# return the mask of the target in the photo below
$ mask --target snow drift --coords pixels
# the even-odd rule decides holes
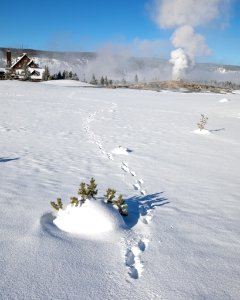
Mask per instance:
[[[80,206],[76,207],[70,204],[65,209],[61,209],[58,211],[56,219],[53,222],[58,228],[64,231],[72,233],[81,235],[89,238],[90,237],[100,238],[102,236],[100,234],[118,230],[124,227],[124,223],[122,218],[118,211],[113,208],[105,203],[101,201],[93,200],[87,200]]]

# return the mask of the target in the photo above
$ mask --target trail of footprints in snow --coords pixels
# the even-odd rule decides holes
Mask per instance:
[[[132,185],[134,189],[140,192],[142,196],[144,196],[146,195],[146,191],[143,187],[144,182],[142,178],[141,179],[137,179],[136,174],[136,172],[132,170],[130,170],[129,166],[126,162],[122,162],[121,168],[124,172],[128,173],[134,177],[136,177],[136,180],[134,184]],[[145,224],[149,224],[153,216],[153,210],[149,205],[147,200],[145,200],[144,203],[141,204],[140,209],[140,213],[141,217],[140,220]]]
[[[112,154],[111,153],[107,153],[103,148],[102,143],[100,138],[96,136],[92,130],[90,128],[90,123],[95,120],[96,115],[100,113],[102,113],[107,109],[101,109],[101,110],[93,112],[94,113],[89,114],[88,118],[84,120],[83,124],[83,128],[84,128],[87,135],[92,142],[95,143],[98,148],[99,148],[100,152],[110,160],[113,160]],[[116,105],[115,103],[112,103],[112,105],[107,111],[111,113],[115,111]]]
[[[128,237],[126,245],[127,246],[127,250],[125,254],[125,263],[129,270],[129,276],[134,279],[136,279],[140,278],[144,270],[144,265],[141,258],[142,255],[147,248],[149,243],[149,239],[145,237],[146,238],[140,238],[140,240],[138,236],[137,237],[132,239],[131,237]]]
[[[127,235],[125,243],[127,250],[125,254],[125,263],[129,270],[129,276],[134,279],[140,278],[144,270],[144,264],[141,258],[143,253],[147,248],[149,243],[149,239],[145,236],[146,237],[140,237],[140,234],[136,233],[133,238]],[[140,192],[142,196],[146,196],[146,191],[143,187],[144,181],[142,178],[138,179],[134,170],[131,170],[127,162],[122,162],[121,168],[123,171],[136,178],[135,183],[132,185],[134,189]],[[142,198],[140,207],[140,220],[145,224],[149,224],[153,216],[153,210],[149,204],[147,199]]]
[[[143,179],[137,179],[136,174],[136,172],[130,169],[128,163],[124,162],[122,162],[121,169],[125,172],[130,174],[131,176],[136,177],[136,181],[135,182],[132,186],[133,186],[134,190],[139,190],[142,195],[146,195],[146,190],[144,190],[142,184],[143,186],[144,182]]]
[[[146,237],[140,237],[140,234],[135,233],[131,229],[130,233],[126,233],[125,242],[127,249],[125,253],[125,263],[129,271],[129,276],[134,279],[138,279],[142,274],[144,269],[144,265],[141,258],[143,253],[147,248],[150,240]],[[114,160],[112,154],[105,151],[102,145],[101,139],[95,135],[93,131],[90,128],[90,123],[95,120],[96,115],[105,111],[104,109],[89,114],[88,118],[84,121],[83,126],[87,135],[92,142],[96,144],[102,154],[106,156],[110,160]],[[121,167],[122,171],[123,171],[136,179],[134,184],[131,185],[135,190],[139,191],[142,196],[146,196],[146,191],[143,187],[144,181],[142,178],[138,179],[134,170],[131,170],[127,162],[121,162]],[[148,224],[152,218],[153,214],[153,209],[148,205],[147,200],[140,206],[140,219],[144,224]],[[110,109],[107,110],[110,112],[114,112],[117,105],[113,103]]]

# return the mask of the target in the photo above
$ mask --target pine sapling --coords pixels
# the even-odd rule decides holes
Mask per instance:
[[[73,206],[74,204],[76,208],[78,206],[80,202],[77,197],[71,197],[70,200],[70,202]]]
[[[81,184],[80,182],[80,187],[78,192],[78,196],[79,194],[81,198],[81,202],[84,203],[88,197],[88,191],[86,187],[86,184],[82,182]]]
[[[119,211],[122,216],[128,216],[128,206],[125,202],[122,206],[121,204],[121,210]]]
[[[91,183],[87,184],[87,192],[88,198],[93,198],[95,199],[96,194],[97,196],[98,190],[96,189],[97,187],[97,183],[96,185],[95,180],[93,177],[90,180],[90,182]]]
[[[206,115],[202,114],[201,113],[201,117],[199,123],[197,123],[197,125],[200,130],[200,131],[205,129],[206,123],[207,125],[208,117]]]
[[[60,211],[58,210],[63,208],[63,207],[61,198],[57,198],[57,202],[50,202],[51,206],[58,211]]]
[[[104,194],[105,199],[106,197],[107,203],[113,203],[113,199],[115,198],[116,190],[109,188],[108,188],[105,195]]]
[[[118,200],[113,201],[114,205],[116,205],[118,209],[120,214],[123,216],[127,216],[128,214],[128,206],[123,199],[123,195],[121,194],[120,194],[117,199]]]

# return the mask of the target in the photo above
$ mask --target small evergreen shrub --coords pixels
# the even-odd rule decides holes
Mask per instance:
[[[57,198],[57,202],[50,202],[51,206],[58,211],[58,210],[63,208],[62,202],[61,198]]]
[[[88,198],[93,198],[95,199],[96,194],[97,196],[98,190],[96,189],[97,187],[97,183],[96,185],[95,180],[93,177],[90,180],[90,182],[91,183],[87,184],[87,192]]]
[[[109,203],[113,203],[113,199],[115,198],[116,190],[109,188],[108,188],[105,195],[103,196],[105,197],[107,201],[105,202]]]
[[[124,216],[127,216],[128,214],[128,206],[123,199],[123,198],[122,194],[120,194],[117,199],[118,200],[113,201],[113,204],[117,206],[118,209],[120,214]]]
[[[77,197],[71,197],[70,199],[70,203],[76,207],[78,206],[80,202]]]
[[[88,197],[88,191],[85,183],[83,182],[81,183],[80,184],[80,188],[79,186],[78,194],[81,198],[81,202],[84,203]]]
[[[197,125],[200,130],[200,131],[205,129],[206,123],[207,125],[208,117],[206,115],[202,114],[201,113],[201,117],[199,123],[197,123]]]
[[[94,197],[98,194],[97,185],[95,182],[95,178],[94,180],[93,176],[90,180],[89,184],[87,184],[83,182],[80,183],[80,186],[78,192],[79,197],[74,196],[70,198],[70,204],[76,207],[83,205],[87,199],[97,199]],[[106,203],[110,203],[118,209],[119,213],[123,216],[127,216],[128,214],[128,206],[123,199],[123,197],[121,193],[116,200],[114,200],[116,192],[116,190],[109,188],[108,188],[104,196],[106,199]],[[57,198],[57,202],[50,202],[51,206],[56,210],[58,211],[63,208],[62,202],[61,198]]]
[[[116,192],[114,189],[108,188],[105,195],[104,195],[107,201],[107,203],[111,203],[118,209],[119,213],[123,216],[127,216],[128,214],[128,206],[123,199],[123,197],[121,193],[116,200],[114,200]]]

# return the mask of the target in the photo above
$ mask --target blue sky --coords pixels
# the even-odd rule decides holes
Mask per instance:
[[[125,47],[134,54],[145,55],[151,55],[168,58],[172,47],[169,39],[174,30],[164,30],[159,28],[152,18],[149,9],[153,0],[120,0],[122,1],[108,0],[101,1],[93,0],[89,1],[83,0],[46,0],[36,1],[32,0],[22,1],[12,0],[9,4],[8,1],[1,1],[1,19],[2,25],[0,31],[0,46],[5,47],[20,47],[47,50],[72,51],[95,51],[110,44]],[[197,59],[200,61],[234,64],[240,65],[240,0],[232,0],[231,8],[228,17],[228,24],[223,29],[221,22],[209,25],[207,28],[198,28],[195,30],[205,36],[207,44],[212,50],[212,55],[208,57],[204,57]]]

